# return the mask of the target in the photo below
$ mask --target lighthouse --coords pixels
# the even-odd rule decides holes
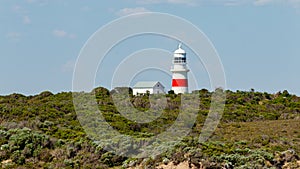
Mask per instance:
[[[182,93],[182,94],[187,93],[188,93],[188,78],[187,74],[189,71],[189,69],[187,67],[186,56],[186,52],[181,48],[181,44],[179,44],[178,47],[178,49],[174,51],[173,64],[172,69],[171,67],[172,77],[172,89],[176,95],[177,94]]]

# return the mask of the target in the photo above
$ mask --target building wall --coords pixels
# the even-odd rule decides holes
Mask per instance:
[[[164,94],[165,93],[164,88],[164,86],[163,88],[160,84],[159,86],[155,86],[153,89],[153,94]]]
[[[153,90],[154,94],[164,94],[165,93],[164,89],[165,90],[163,86],[159,81],[154,87]]]
[[[152,88],[134,88],[133,91],[133,95],[137,95],[143,93],[143,94],[147,93],[148,90],[150,94],[163,94],[165,93],[164,88],[162,85],[158,85],[160,86],[156,86]]]
[[[146,92],[149,91],[149,94],[163,94],[165,93],[165,89],[163,85],[159,82],[158,82],[152,87],[147,86],[143,87],[134,87],[133,90],[133,95],[144,94],[148,93]]]
[[[133,95],[135,95],[143,93],[145,93],[143,94],[147,93],[148,90],[150,93],[151,94],[153,94],[153,88],[134,88],[133,91]]]

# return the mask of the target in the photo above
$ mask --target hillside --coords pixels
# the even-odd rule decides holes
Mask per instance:
[[[34,96],[26,96],[19,94],[13,94],[6,96],[0,96],[0,160],[2,168],[127,168],[137,166],[151,168],[167,168],[173,166],[188,166],[196,168],[287,168],[300,168],[300,157],[296,154],[300,154],[300,97],[290,94],[286,91],[273,94],[257,92],[253,90],[249,91],[225,91],[227,98],[223,116],[217,129],[206,143],[198,143],[196,138],[200,133],[209,110],[212,92],[203,89],[195,92],[199,93],[200,101],[199,112],[191,133],[179,144],[173,149],[153,158],[141,159],[128,158],[112,154],[104,149],[88,137],[79,122],[73,105],[72,92],[66,92],[55,94],[46,91]],[[103,112],[105,119],[113,128],[121,133],[144,139],[158,134],[166,130],[177,118],[180,106],[180,95],[167,94],[167,106],[161,117],[149,123],[140,124],[126,119],[119,113],[114,105],[111,95],[114,91],[110,92],[106,89],[99,87],[88,93],[77,93],[89,97],[95,95],[99,109]],[[131,96],[130,100],[137,110],[144,112],[149,109],[150,103],[147,95],[141,96]],[[124,87],[121,92],[128,92]]]

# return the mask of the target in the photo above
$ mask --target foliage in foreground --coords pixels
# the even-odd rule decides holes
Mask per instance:
[[[25,96],[18,94],[14,94],[7,96],[0,96],[0,159],[2,168],[16,168],[20,166],[28,168],[107,168],[117,166],[125,167],[142,165],[154,168],[158,164],[170,162],[177,164],[186,160],[192,165],[200,167],[200,164],[211,168],[231,167],[238,168],[261,168],[282,167],[289,164],[292,168],[296,166],[299,159],[300,147],[299,119],[300,115],[300,98],[285,91],[272,94],[250,91],[226,91],[227,97],[224,115],[218,128],[208,142],[200,143],[196,139],[199,135],[205,119],[209,111],[212,93],[204,89],[194,93],[199,93],[200,103],[199,112],[192,133],[173,149],[159,156],[147,159],[134,159],[118,156],[105,151],[95,142],[88,138],[80,124],[74,110],[71,92],[54,94],[47,91],[35,96]],[[121,133],[144,139],[165,131],[174,121],[178,115],[181,101],[180,95],[167,94],[167,104],[161,117],[149,123],[139,124],[125,118],[121,115],[113,104],[112,95],[115,91],[110,92],[103,88],[96,88],[90,93],[81,93],[85,95],[95,95],[99,109],[101,110],[106,120],[113,128]],[[136,109],[143,112],[149,110],[150,106],[148,95],[136,96],[130,95],[129,100]]]

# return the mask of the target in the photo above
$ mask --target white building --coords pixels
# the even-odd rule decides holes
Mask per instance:
[[[133,88],[133,95],[144,94],[148,92],[151,94],[164,94],[165,92],[165,88],[160,82],[156,81],[143,81],[136,83]]]

